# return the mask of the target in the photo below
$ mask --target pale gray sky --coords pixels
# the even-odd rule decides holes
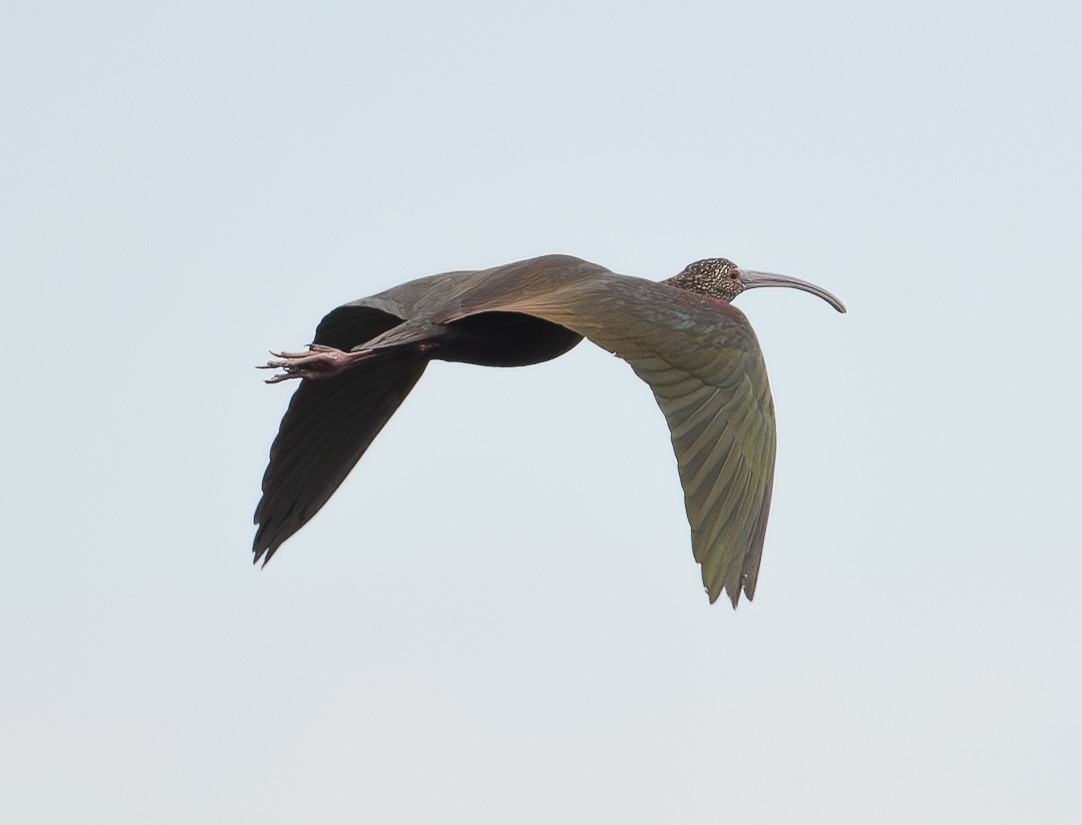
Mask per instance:
[[[1082,815],[1079,474],[1082,133],[1077,3],[550,3],[539,9],[502,3],[7,3],[0,15],[0,272],[5,396],[1,406],[0,805],[8,822],[742,823],[1077,823]],[[697,257],[718,256],[822,283],[850,306],[845,317],[804,293],[770,290],[740,297],[770,364],[780,434],[774,509],[755,603],[708,606],[692,555],[668,433],[647,387],[623,364],[588,344],[545,366],[501,371],[436,363],[332,502],[260,572],[250,567],[251,518],[267,453],[291,387],[266,387],[253,367],[269,349],[303,345],[326,310],[410,278],[443,270],[487,266],[548,252],[571,252],[628,274],[666,278]]]

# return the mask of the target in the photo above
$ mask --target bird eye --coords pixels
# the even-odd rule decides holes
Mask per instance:
[[[729,278],[732,280],[738,280],[739,278],[739,270],[735,270],[730,273]]]

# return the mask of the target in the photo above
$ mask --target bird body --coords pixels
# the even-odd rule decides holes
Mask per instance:
[[[418,279],[334,309],[320,322],[308,353],[282,353],[266,366],[285,370],[270,381],[301,378],[274,442],[256,515],[255,559],[267,559],[329,499],[433,359],[493,366],[522,366],[546,361],[567,352],[585,338],[627,361],[650,387],[669,425],[692,532],[692,546],[712,602],[725,590],[735,607],[742,591],[750,600],[754,594],[770,503],[775,453],[774,411],[762,352],[746,317],[728,302],[738,293],[753,286],[789,285],[817,293],[843,312],[842,304],[819,288],[794,279],[742,270],[723,258],[693,263],[676,277],[660,282],[616,274],[601,266],[567,255],[549,255],[484,270],[452,272]]]

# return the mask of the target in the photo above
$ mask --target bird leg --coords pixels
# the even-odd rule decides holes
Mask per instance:
[[[258,365],[258,369],[280,369],[284,372],[267,379],[265,383],[276,383],[292,379],[317,379],[331,377],[346,369],[354,362],[366,359],[371,355],[371,351],[345,351],[319,344],[308,344],[308,352],[270,352],[277,360],[272,360],[263,365]]]

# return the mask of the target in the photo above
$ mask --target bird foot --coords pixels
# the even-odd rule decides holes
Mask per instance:
[[[278,360],[272,360],[263,365],[256,366],[260,369],[279,369],[283,372],[268,378],[265,382],[271,384],[293,379],[317,379],[330,377],[344,370],[353,362],[365,358],[368,352],[349,352],[318,344],[308,344],[308,352],[270,352]]]

